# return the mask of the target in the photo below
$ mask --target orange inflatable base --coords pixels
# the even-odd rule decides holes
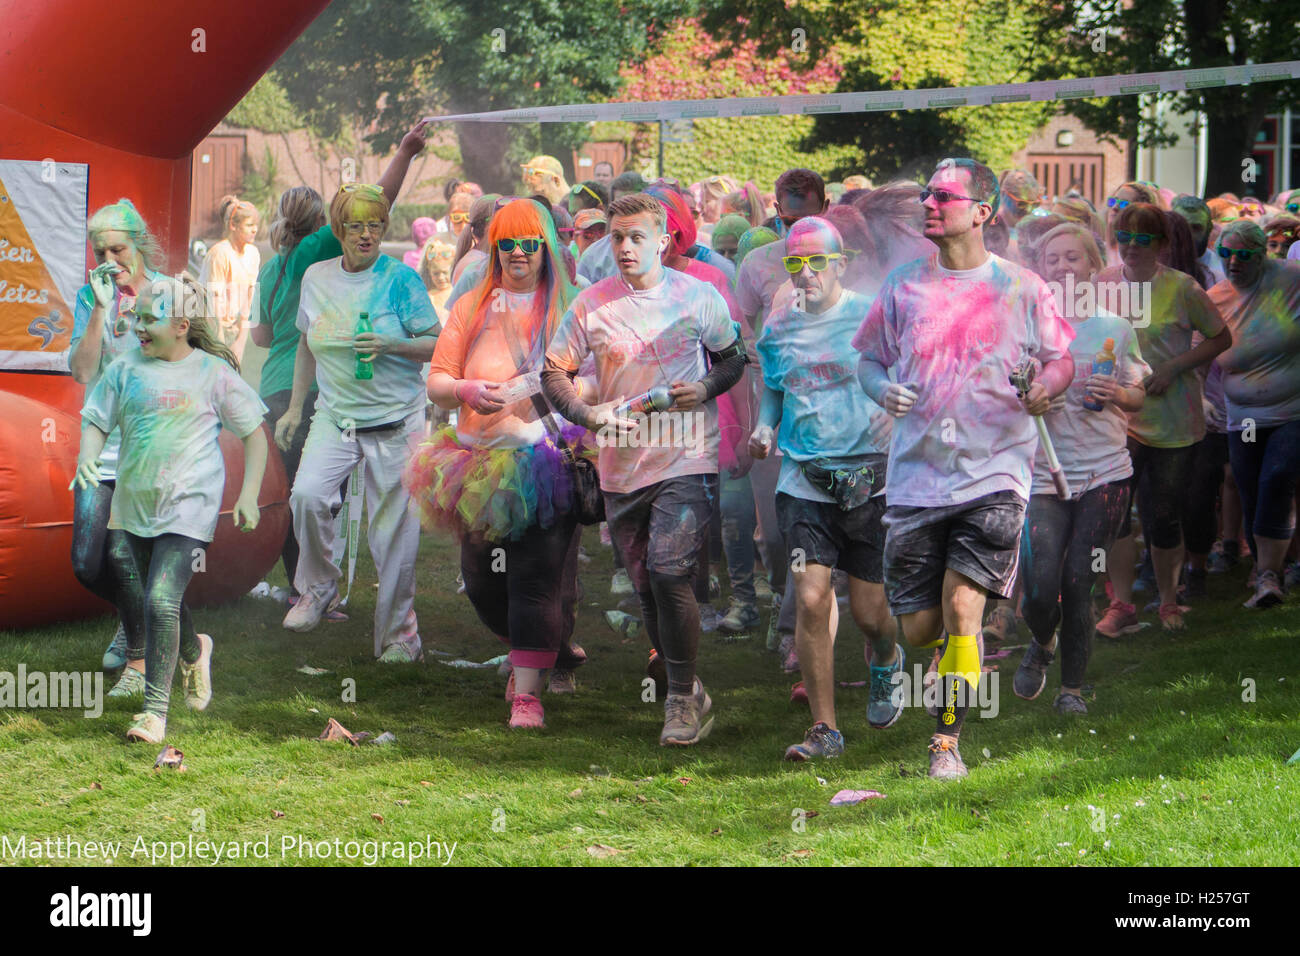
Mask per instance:
[[[112,608],[84,589],[72,574],[71,558],[73,499],[68,487],[74,475],[80,439],[80,409],[83,391],[69,376],[0,372],[0,629],[30,628],[112,612]],[[234,601],[257,584],[277,561],[290,526],[288,483],[282,461],[266,425],[262,426],[271,449],[259,497],[261,512],[258,528],[248,534],[235,529],[230,514],[241,487],[244,466],[242,442],[224,430],[219,437],[226,465],[226,484],[216,536],[206,552],[204,570],[195,574],[185,599],[194,608]]]

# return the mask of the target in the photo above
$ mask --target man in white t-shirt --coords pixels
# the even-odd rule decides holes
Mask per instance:
[[[600,480],[608,522],[640,600],[645,626],[667,671],[667,695],[661,745],[692,745],[705,737],[712,727],[711,701],[695,671],[701,621],[693,587],[699,553],[707,535],[718,486],[718,426],[714,399],[740,381],[747,359],[743,341],[722,295],[712,285],[661,265],[669,241],[663,204],[645,193],[615,199],[609,208],[610,232],[620,273],[597,282],[580,294],[563,317],[547,349],[543,385],[548,400],[567,419],[598,431]],[[672,406],[646,415],[617,411],[619,404],[658,387],[667,388]],[[598,403],[593,407],[579,399],[572,382],[589,353],[595,357]]]
[[[933,257],[911,261],[891,272],[852,344],[860,354],[859,378],[868,395],[896,418],[890,450],[884,563],[889,605],[913,647],[944,646],[938,669],[942,694],[938,728],[930,743],[930,777],[953,780],[967,775],[956,744],[963,721],[980,679],[982,656],[979,635],[986,597],[1011,597],[1038,439],[1032,416],[1041,415],[1073,379],[1074,365],[1067,348],[1073,336],[1046,285],[1036,274],[986,251],[982,230],[997,207],[997,180],[987,167],[971,159],[942,160],[921,197],[925,212],[924,233],[940,250]],[[1018,399],[1007,374],[1029,358],[1043,365],[1025,398]],[[897,370],[897,383],[887,375],[891,366]]]

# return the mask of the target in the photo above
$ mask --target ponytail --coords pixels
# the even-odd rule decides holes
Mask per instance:
[[[174,277],[161,277],[150,282],[140,294],[140,300],[151,304],[162,299],[164,312],[173,323],[182,318],[189,320],[189,330],[186,336],[187,343],[193,348],[206,352],[226,361],[235,371],[239,373],[239,362],[232,350],[223,342],[214,330],[216,325],[205,288],[186,274]]]

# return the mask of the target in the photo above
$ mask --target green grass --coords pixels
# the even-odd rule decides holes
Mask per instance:
[[[946,786],[924,778],[932,719],[912,708],[887,732],[865,726],[865,689],[841,688],[837,704],[848,750],[840,761],[796,767],[779,759],[809,723],[806,710],[787,703],[789,683],[759,636],[731,643],[705,634],[700,667],[715,702],[714,734],[698,748],[669,751],[656,745],[663,708],[641,701],[644,641],[625,641],[604,626],[610,555],[590,528],[578,638],[590,655],[576,697],[545,697],[547,730],[512,734],[496,670],[457,670],[436,661],[405,668],[372,661],[373,571],[363,547],[350,621],[300,636],[280,628],[281,607],[247,597],[229,608],[196,612],[197,625],[215,637],[214,702],[206,714],[189,713],[176,690],[168,740],[186,753],[187,773],[152,771],[158,747],[124,744],[133,706],[109,704],[99,720],[66,710],[7,710],[0,713],[0,835],[124,842],[122,866],[136,840],[271,841],[271,862],[279,864],[281,838],[455,842],[454,864],[789,864],[1297,865],[1300,851],[1286,826],[1300,795],[1300,766],[1284,766],[1300,743],[1300,678],[1295,665],[1300,612],[1295,601],[1267,613],[1241,610],[1243,574],[1211,579],[1212,599],[1189,614],[1190,630],[1174,638],[1151,627],[1123,644],[1097,647],[1089,674],[1097,695],[1084,719],[1059,718],[1049,707],[1055,683],[1034,703],[1019,701],[1009,690],[1018,654],[1003,660],[999,716],[969,719],[961,744],[971,778]],[[425,535],[419,559],[417,608],[426,645],[480,661],[502,653],[455,588],[456,550],[446,539]],[[20,633],[0,633],[0,670],[94,670],[112,631],[108,618]],[[332,715],[353,731],[393,732],[395,745],[354,747],[313,741]],[[839,679],[862,679],[861,639],[846,619],[838,649]],[[881,790],[887,798],[834,809],[828,800],[840,788]],[[599,843],[623,852],[596,861],[587,850]],[[355,679],[356,703],[341,701],[343,679]],[[1256,702],[1243,702],[1243,678],[1255,680]],[[323,677],[295,672],[303,664],[329,669]],[[799,831],[796,810],[811,812]]]

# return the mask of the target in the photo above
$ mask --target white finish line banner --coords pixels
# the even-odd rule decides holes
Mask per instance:
[[[984,86],[816,95],[788,95],[746,98],[580,104],[427,117],[432,122],[553,123],[608,121],[645,122],[707,118],[848,113],[945,108],[1192,91],[1209,88],[1300,79],[1300,60],[1276,63]]]

